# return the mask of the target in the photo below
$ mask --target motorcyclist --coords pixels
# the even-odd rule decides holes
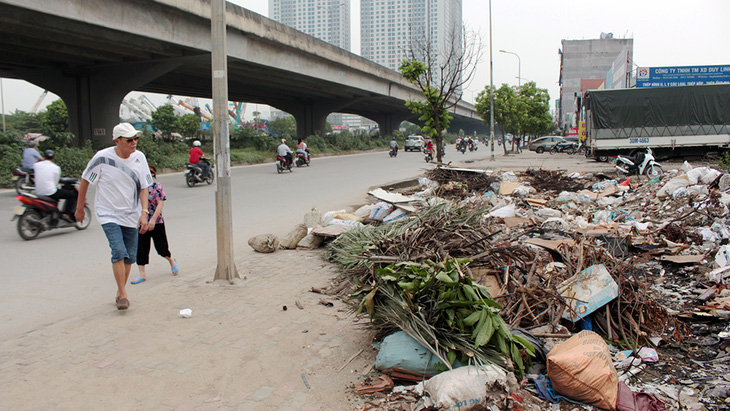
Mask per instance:
[[[285,158],[286,162],[287,162],[287,166],[291,166],[293,159],[292,155],[292,151],[290,149],[286,144],[286,139],[281,138],[281,142],[282,142],[277,148],[277,152],[278,156]]]
[[[302,153],[308,161],[310,160],[310,156],[309,151],[306,144],[301,137],[300,139],[299,137],[298,143],[296,147],[296,152],[298,153]]]
[[[206,161],[202,161],[208,159],[204,154],[201,148],[200,149],[201,143],[198,139],[193,142],[193,147],[189,151],[189,163],[199,166],[203,171],[203,177],[208,178],[209,169],[209,165]]]
[[[462,139],[461,136],[458,136],[455,142],[455,143],[457,150],[460,148],[461,143]]]
[[[398,149],[398,144],[396,140],[396,137],[392,137],[392,139],[390,143],[391,150],[393,150],[397,155]]]
[[[426,151],[427,155],[429,152],[432,156],[434,154],[433,147],[433,143],[431,139],[429,137],[426,142]]]
[[[28,171],[32,171],[34,165],[37,161],[41,160],[42,156],[37,149],[37,141],[28,141],[28,147],[23,150],[22,155],[22,168]]]
[[[69,222],[75,221],[74,214],[78,193],[76,189],[58,188],[61,175],[61,168],[54,163],[55,154],[53,150],[46,150],[42,159],[33,165],[35,176],[36,194],[53,198],[54,200],[66,199],[62,212],[62,218]]]
[[[468,147],[471,151],[473,149],[474,143],[471,137],[469,137],[467,141],[467,149]]]

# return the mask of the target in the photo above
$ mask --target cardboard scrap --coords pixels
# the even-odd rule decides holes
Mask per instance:
[[[678,264],[696,264],[700,262],[705,259],[705,255],[664,255],[659,259],[662,261],[667,261]]]
[[[528,203],[528,204],[534,207],[543,207],[547,204],[548,200],[544,199],[534,198],[527,198],[525,199]]]
[[[512,194],[513,191],[520,186],[519,182],[504,182],[500,184],[499,195],[508,195]]]
[[[575,241],[571,239],[553,240],[548,240],[537,238],[532,238],[524,241],[525,243],[534,245],[549,249],[550,250],[558,252],[560,247],[564,244],[571,246],[571,247],[575,245]]]
[[[336,224],[332,224],[334,225],[329,225],[324,227],[320,227],[313,230],[312,231],[313,234],[324,237],[337,237],[343,233],[355,227],[352,226]]]
[[[381,200],[391,203],[398,203],[409,202],[417,200],[417,198],[403,195],[399,193],[392,193],[385,190],[381,188],[374,189],[376,190],[369,191],[369,194]]]
[[[532,220],[520,217],[504,217],[502,218],[507,227],[514,227],[524,225],[535,225],[533,224]]]
[[[558,285],[557,289],[570,307],[570,310],[566,310],[563,315],[564,318],[574,322],[590,314],[617,297],[619,293],[618,285],[602,263],[589,267]]]
[[[600,198],[618,193],[619,190],[617,186],[618,185],[612,184],[606,187],[598,196]]]

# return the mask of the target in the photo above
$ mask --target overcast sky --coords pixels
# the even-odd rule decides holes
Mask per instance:
[[[642,67],[683,66],[730,64],[730,0],[696,0],[692,1],[668,0],[492,0],[492,56],[495,86],[499,87],[502,83],[517,85],[518,59],[514,55],[497,52],[501,49],[519,54],[521,62],[521,78],[537,82],[538,87],[547,89],[553,102],[559,95],[558,81],[560,65],[558,52],[562,39],[597,39],[602,32],[613,33],[614,38],[634,38],[634,63]],[[489,84],[489,0],[463,0],[463,16],[467,28],[480,32],[484,40],[485,52],[474,80],[467,88],[464,97],[468,102]],[[3,79],[4,111],[9,114],[17,109],[29,112],[43,90],[23,81]],[[359,0],[351,0],[352,32],[352,51],[359,55]],[[228,0],[262,15],[268,16],[268,0]],[[42,108],[51,103],[56,96],[50,96],[43,101]],[[161,102],[161,97],[153,101]]]

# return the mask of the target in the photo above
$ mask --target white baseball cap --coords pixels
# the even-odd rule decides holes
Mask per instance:
[[[143,132],[134,128],[131,124],[127,123],[120,123],[114,127],[113,132],[113,140],[122,137],[128,138],[135,137]]]

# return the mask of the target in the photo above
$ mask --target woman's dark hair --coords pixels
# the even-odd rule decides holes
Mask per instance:
[[[153,164],[149,164],[149,168],[151,173],[153,177],[156,177],[156,168]]]

